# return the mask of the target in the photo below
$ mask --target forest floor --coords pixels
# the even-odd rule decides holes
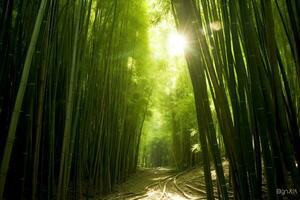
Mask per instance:
[[[205,191],[204,176],[202,168],[198,167],[180,172],[170,169],[165,168],[145,169],[139,169],[136,174],[132,175],[127,181],[119,185],[115,186],[112,194],[106,196],[99,199],[104,200],[172,200],[182,200],[189,199],[193,200],[202,199],[206,199]],[[216,184],[216,176],[214,170],[212,172],[212,176],[214,184]],[[218,193],[216,189],[214,192],[217,198]]]

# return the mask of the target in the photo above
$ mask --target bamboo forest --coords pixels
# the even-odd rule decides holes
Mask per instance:
[[[0,200],[176,200],[231,200],[296,200],[300,197],[300,0],[0,0]]]

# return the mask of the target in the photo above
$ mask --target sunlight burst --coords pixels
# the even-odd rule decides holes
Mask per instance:
[[[176,32],[171,32],[168,37],[168,52],[170,56],[177,56],[182,55],[184,54],[184,50],[186,47],[187,43],[186,38],[182,35]]]

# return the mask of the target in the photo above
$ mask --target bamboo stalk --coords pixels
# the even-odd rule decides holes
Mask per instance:
[[[40,6],[36,21],[31,39],[28,49],[25,61],[20,84],[18,91],[17,97],[15,103],[13,114],[11,118],[8,135],[7,136],[5,148],[1,164],[0,177],[0,197],[3,197],[4,190],[8,168],[10,160],[12,150],[15,138],[17,126],[21,110],[23,100],[26,88],[32,60],[33,55],[37,41],[39,35],[40,29],[46,8],[47,0],[42,0]]]

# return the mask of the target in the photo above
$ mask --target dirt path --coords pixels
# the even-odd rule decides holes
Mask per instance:
[[[126,182],[115,187],[114,190],[115,192],[100,199],[107,200],[184,200],[189,199],[193,200],[202,199],[206,199],[204,184],[202,183],[203,179],[203,172],[198,168],[193,169],[181,172],[177,172],[173,170],[164,168],[159,168],[155,169],[147,169],[139,170],[136,174],[129,178]]]

